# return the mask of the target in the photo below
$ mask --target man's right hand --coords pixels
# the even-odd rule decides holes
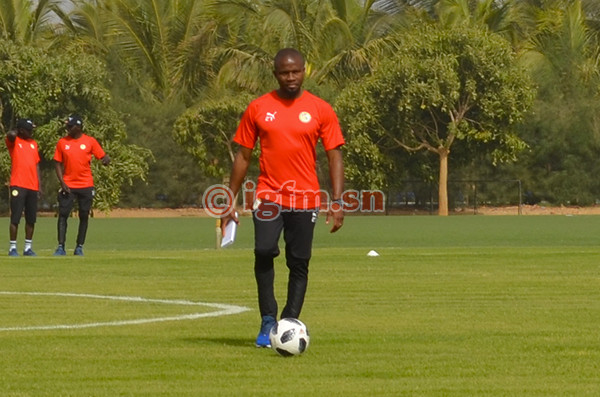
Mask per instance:
[[[225,237],[225,231],[226,227],[229,222],[233,221],[239,224],[239,219],[235,210],[234,210],[229,213],[221,217],[220,227],[221,229],[221,236]]]
[[[71,192],[69,187],[63,182],[61,185],[61,189],[59,191],[60,194],[67,195]]]

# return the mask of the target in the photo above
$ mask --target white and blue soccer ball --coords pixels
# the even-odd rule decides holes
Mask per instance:
[[[297,319],[289,318],[284,318],[277,322],[271,329],[269,336],[272,349],[284,357],[292,356],[302,354],[308,348],[310,339],[307,327],[304,323]]]

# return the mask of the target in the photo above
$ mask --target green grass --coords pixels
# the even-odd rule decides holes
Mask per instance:
[[[600,390],[600,216],[534,216],[374,217],[347,217],[343,229],[332,235],[321,218],[316,233],[308,293],[302,316],[312,335],[309,350],[301,357],[285,358],[252,345],[259,324],[252,268],[252,221],[243,217],[236,245],[224,250],[214,250],[215,220],[186,218],[160,219],[91,219],[85,258],[51,256],[55,245],[55,218],[40,218],[33,243],[39,258],[0,258],[0,291],[75,293],[219,303],[248,307],[250,311],[226,316],[142,324],[68,329],[0,331],[0,396],[143,396],[162,395],[185,396],[376,396],[598,396]],[[0,295],[0,328],[118,321],[211,312],[213,308],[60,296]],[[277,295],[283,300],[287,271],[281,257],[277,261]],[[72,219],[67,237],[75,239],[77,220]],[[371,248],[379,252],[380,257],[366,257]]]

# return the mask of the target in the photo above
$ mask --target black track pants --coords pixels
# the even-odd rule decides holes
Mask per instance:
[[[278,307],[274,289],[274,258],[280,254],[278,243],[282,230],[284,236],[286,260],[286,264],[289,270],[287,297],[286,304],[281,314],[281,318],[298,318],[303,305],[308,282],[308,269],[311,256],[313,235],[318,211],[280,211],[277,216],[265,218],[260,215],[260,207],[253,214],[255,237],[255,264],[254,268],[258,291],[258,302],[261,316],[271,316],[277,319]]]

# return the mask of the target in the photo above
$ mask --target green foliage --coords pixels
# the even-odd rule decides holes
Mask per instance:
[[[597,160],[600,155],[600,70],[597,65],[600,58],[600,50],[597,45],[598,37],[588,28],[579,2],[575,2],[565,9],[557,8],[546,10],[531,38],[527,51],[523,56],[523,62],[527,63],[539,88],[539,94],[536,100],[532,115],[527,121],[523,129],[523,137],[533,149],[524,156],[521,165],[514,171],[522,176],[528,186],[539,198],[554,203],[577,205],[593,205],[600,196],[600,183],[596,177],[600,171],[600,166]]]
[[[197,160],[206,174],[213,177],[222,178],[229,174],[236,150],[232,141],[240,119],[246,107],[252,98],[248,95],[240,95],[228,100],[219,99],[219,101],[205,100],[195,107],[187,110],[176,122],[173,132],[174,139],[189,153]]]
[[[66,44],[76,42],[85,47],[87,51],[109,58],[114,64],[113,73],[120,78],[127,79],[131,87],[139,92],[148,100],[156,101],[189,100],[198,94],[198,88],[207,84],[214,76],[211,64],[214,59],[213,42],[219,36],[215,34],[215,21],[210,18],[206,3],[192,0],[176,1],[103,0],[91,3],[84,0],[73,0],[68,12],[57,12],[66,30],[66,34],[71,38]]]
[[[403,148],[409,151],[428,150],[435,153],[442,149],[452,150],[458,146],[457,152],[467,157],[473,156],[476,150],[490,152],[494,162],[514,160],[516,154],[526,146],[515,134],[515,125],[522,120],[530,106],[534,95],[531,82],[523,69],[518,67],[510,46],[500,36],[469,28],[455,28],[447,30],[425,25],[402,35],[398,52],[371,75],[341,94],[337,104],[349,141],[348,150],[361,158],[362,167],[372,163],[369,173],[378,173],[380,180],[389,179],[385,161],[401,165],[399,149]],[[352,173],[365,183],[370,179],[361,176],[360,168]]]
[[[98,195],[95,201],[96,207],[106,210],[118,202],[122,185],[131,182],[136,178],[144,178],[148,170],[147,162],[151,153],[144,149],[126,143],[127,135],[118,114],[110,105],[110,93],[104,86],[106,74],[103,64],[93,57],[80,53],[69,52],[55,55],[51,55],[42,50],[24,46],[17,46],[8,42],[0,41],[0,58],[3,66],[0,70],[0,91],[1,123],[3,132],[12,128],[16,119],[20,117],[31,117],[38,126],[33,136],[38,142],[41,154],[45,160],[42,166],[53,168],[52,159],[57,141],[64,133],[64,119],[71,113],[80,113],[84,118],[85,132],[97,139],[112,159],[112,164],[108,167],[98,168],[97,164],[93,164]],[[0,173],[3,180],[7,180],[10,168],[10,162],[7,151],[1,151],[0,156],[2,166]],[[58,183],[44,181],[45,190],[56,191]]]
[[[53,11],[61,0],[41,0],[33,2],[29,0],[0,0],[0,40],[7,40],[24,45],[30,45],[34,43],[41,45],[50,45],[54,37],[52,30],[53,28]]]
[[[172,208],[193,205],[197,205],[202,192],[210,183],[194,158],[175,142],[172,130],[176,117],[182,113],[182,105],[173,103],[169,104],[148,103],[126,92],[126,87],[119,87],[125,90],[114,98],[115,106],[130,115],[125,119],[130,142],[152,151],[153,157],[146,180],[138,180],[123,189],[123,195],[118,206],[129,207],[168,207]]]

